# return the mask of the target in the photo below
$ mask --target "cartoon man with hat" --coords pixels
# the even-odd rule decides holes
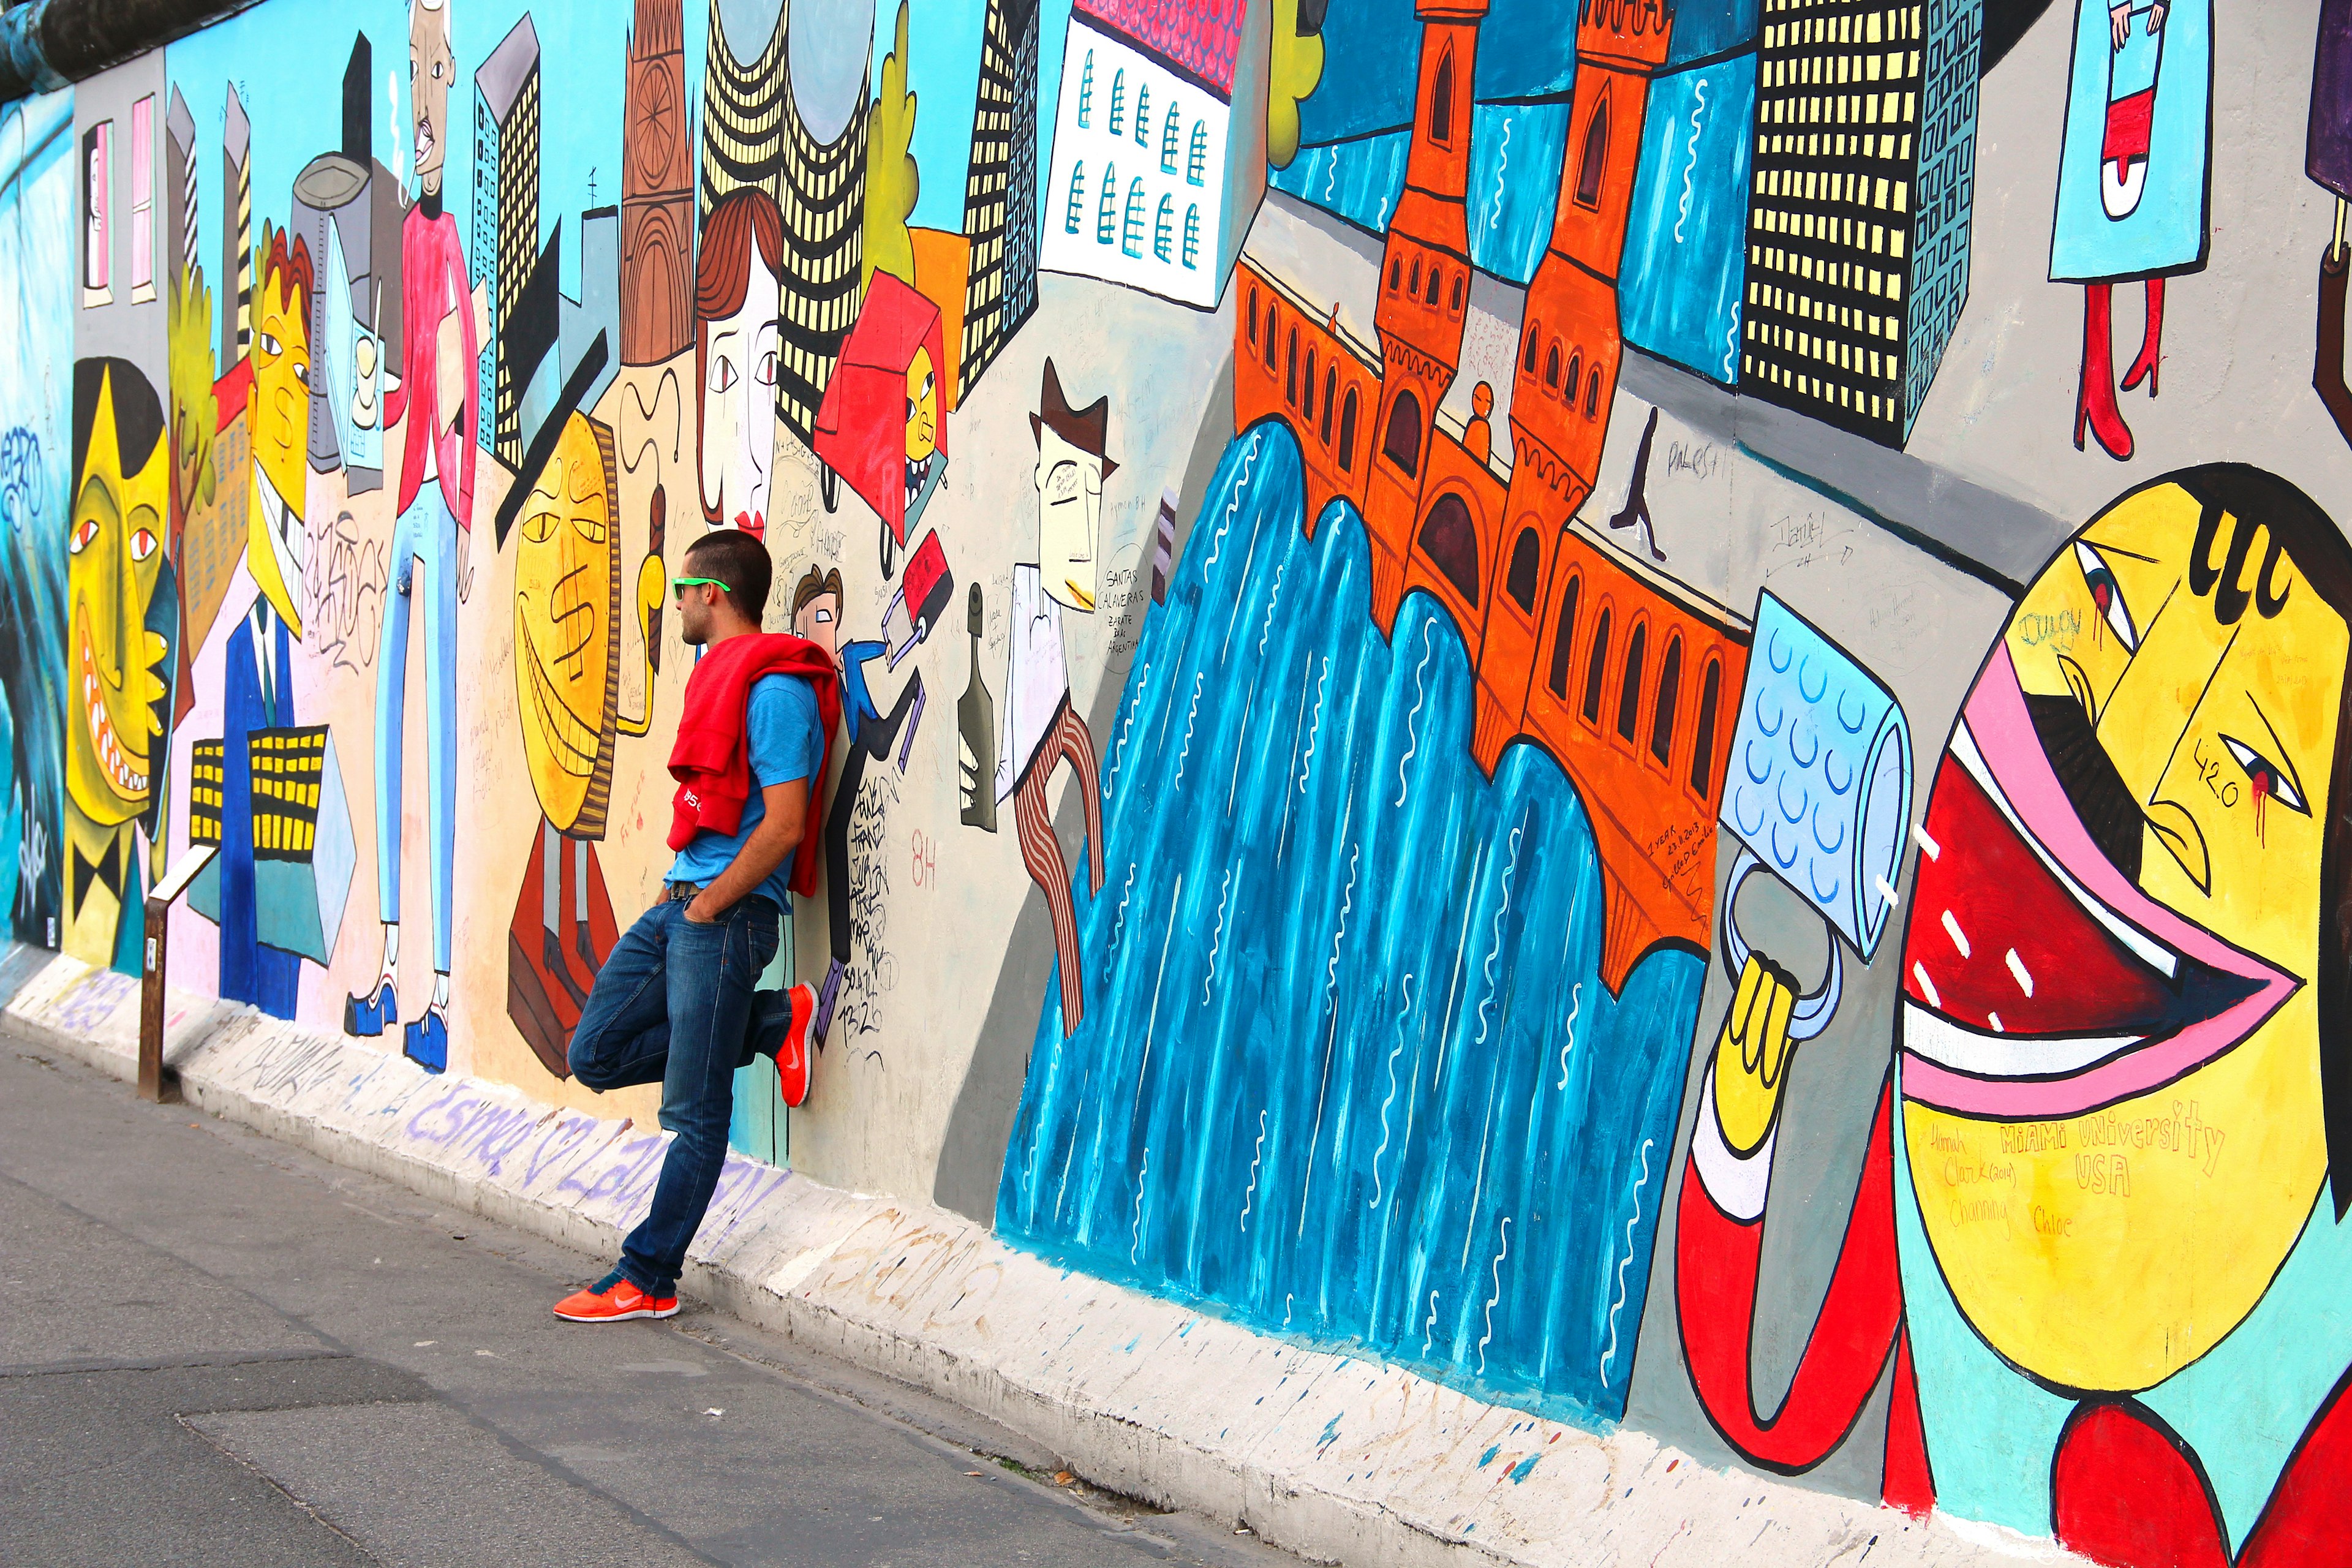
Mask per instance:
[[[1070,879],[1049,816],[1046,785],[1062,760],[1073,765],[1085,804],[1091,889],[1098,893],[1103,884],[1101,799],[1096,746],[1084,720],[1072,709],[1061,619],[1064,608],[1090,616],[1096,610],[1097,550],[1103,483],[1118,467],[1107,458],[1108,396],[1078,411],[1069,405],[1050,357],[1045,364],[1040,410],[1029,418],[1039,452],[1034,478],[1039,500],[1037,563],[1013,565],[1009,671],[1000,729],[995,788],[998,802],[1012,798],[1023,862],[1046,897],[1055,935],[1066,1038],[1084,1016],[1084,987]]]

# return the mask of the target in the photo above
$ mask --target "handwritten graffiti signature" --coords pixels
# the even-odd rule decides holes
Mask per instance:
[[[43,511],[44,493],[41,479],[41,444],[37,435],[28,427],[17,426],[0,433],[0,519],[5,519],[11,532],[20,534],[26,523],[39,521]]]
[[[344,510],[329,521],[316,522],[310,527],[309,560],[303,585],[303,612],[306,640],[338,668],[359,671],[373,666],[382,628],[382,608],[386,578],[384,550],[380,541],[360,542],[352,529],[352,513]]]

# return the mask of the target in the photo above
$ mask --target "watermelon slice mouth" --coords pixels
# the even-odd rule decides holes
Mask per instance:
[[[1939,769],[1923,829],[1905,950],[1900,1034],[1906,1097],[1967,1116],[2037,1121],[2081,1114],[2152,1091],[2209,1063],[2252,1035],[2304,983],[2146,895],[2095,843],[2047,756],[2005,648],[1998,649],[1971,693]]]

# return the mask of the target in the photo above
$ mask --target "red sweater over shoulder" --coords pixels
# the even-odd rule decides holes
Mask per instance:
[[[739,830],[742,810],[752,790],[746,717],[752,685],[766,675],[779,674],[808,679],[815,693],[822,735],[819,767],[811,779],[803,837],[793,862],[792,889],[803,897],[814,894],[821,851],[822,799],[833,734],[841,721],[838,674],[832,657],[815,643],[788,634],[742,634],[710,646],[690,674],[685,695],[685,710],[667,766],[678,783],[667,845],[682,851],[702,829],[730,836]]]

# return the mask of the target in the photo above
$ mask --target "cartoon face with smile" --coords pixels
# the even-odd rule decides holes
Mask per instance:
[[[593,784],[613,762],[620,664],[621,555],[614,507],[616,488],[610,433],[575,411],[564,425],[555,450],[531,488],[519,520],[515,596],[515,662],[526,757],[537,795],[551,823],[561,831],[600,830],[602,822],[582,822]]]
[[[163,550],[170,473],[161,405],[139,370],[118,359],[87,359],[76,365],[77,487],[68,525],[68,597],[72,700],[68,723],[67,785],[69,799],[82,818],[100,828],[116,828],[145,814],[152,798],[156,746],[165,732],[176,627],[173,579]]]
[[[415,0],[411,11],[410,90],[414,132],[414,169],[419,190],[428,197],[441,195],[448,121],[448,102],[455,72],[446,0]]]
[[[289,252],[286,233],[265,226],[262,279],[255,301],[256,317],[247,407],[252,452],[247,563],[257,588],[299,638],[302,628],[299,595],[309,549],[303,516],[310,413],[310,303],[312,268],[305,242],[297,237]]]
[[[2172,475],[2124,496],[2063,548],[2022,598],[1963,707],[1929,799],[1904,955],[1901,1077],[1909,1169],[1935,1258],[1968,1320],[2000,1355],[2047,1384],[2084,1392],[2145,1390],[2198,1357],[2246,1317],[2301,1233],[2329,1168],[2321,1057],[2346,1041],[2348,959],[2338,924],[2346,863],[2346,673],[2352,645],[2352,552],[2326,515],[2291,485],[2251,468],[2218,465]]]
[[[745,188],[722,198],[706,222],[698,272],[696,310],[699,412],[697,438],[701,505],[706,521],[713,526],[732,526],[763,538],[776,433],[775,390],[779,372],[782,225],[774,202],[762,191]]]

